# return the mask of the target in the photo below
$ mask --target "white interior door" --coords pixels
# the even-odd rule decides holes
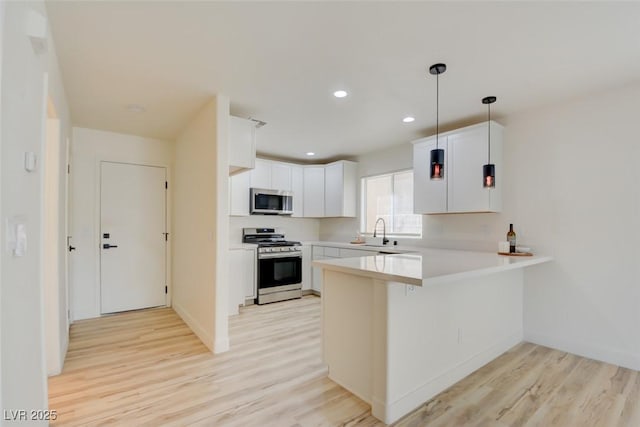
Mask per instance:
[[[166,236],[166,168],[158,167],[106,162],[101,162],[101,247],[101,314],[166,305]]]

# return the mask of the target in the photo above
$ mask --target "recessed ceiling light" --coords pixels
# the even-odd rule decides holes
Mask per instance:
[[[306,155],[312,157],[310,156],[315,156],[315,153],[313,152],[307,152]]]
[[[130,104],[126,106],[126,108],[127,110],[134,113],[142,113],[146,111],[146,109],[144,106],[137,104]]]
[[[348,95],[346,91],[342,90],[338,90],[334,92],[333,95],[338,98],[343,98],[347,96]]]
[[[415,118],[411,116],[408,116],[404,118],[401,120],[405,123],[410,123],[416,120],[415,119]]]

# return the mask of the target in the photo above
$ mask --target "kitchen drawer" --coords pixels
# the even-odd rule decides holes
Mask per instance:
[[[324,247],[314,245],[313,247],[312,245],[312,258],[313,260],[320,259],[324,257]]]
[[[327,257],[341,258],[340,250],[339,248],[329,247],[324,247],[324,255]]]
[[[347,258],[360,257],[365,256],[376,255],[375,251],[362,250],[350,249],[340,249],[340,257],[343,258]]]

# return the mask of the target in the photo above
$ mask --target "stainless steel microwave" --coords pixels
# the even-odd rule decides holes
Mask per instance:
[[[289,215],[293,214],[293,192],[288,191],[264,189],[254,188],[250,188],[250,210],[251,214],[276,215]]]

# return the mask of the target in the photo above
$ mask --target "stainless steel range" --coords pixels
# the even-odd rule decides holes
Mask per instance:
[[[273,228],[243,228],[243,242],[257,244],[257,304],[263,304],[302,297],[302,257],[301,242],[286,241],[282,230]]]

